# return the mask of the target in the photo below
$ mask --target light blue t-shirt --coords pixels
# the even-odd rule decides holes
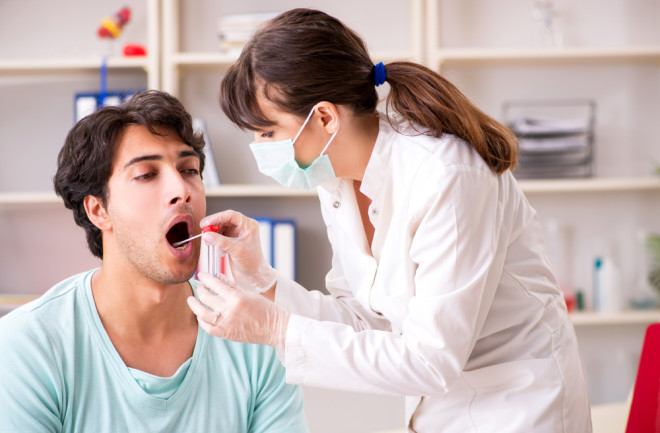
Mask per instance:
[[[99,318],[91,292],[91,278],[93,270],[62,281],[38,299],[15,310],[0,320],[0,432],[93,432],[230,432],[307,433],[308,429],[303,410],[303,400],[301,388],[285,383],[285,372],[272,347],[237,343],[210,336],[199,328],[193,355],[171,378],[161,378],[127,367],[112,344]]]

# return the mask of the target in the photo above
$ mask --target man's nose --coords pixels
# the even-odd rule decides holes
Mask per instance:
[[[191,199],[191,194],[190,189],[187,183],[181,174],[177,170],[173,170],[171,176],[169,176],[168,187],[167,191],[168,193],[168,201],[170,205],[185,203],[190,203]]]

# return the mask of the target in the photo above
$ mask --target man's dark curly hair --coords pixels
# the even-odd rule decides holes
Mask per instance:
[[[185,143],[193,148],[200,160],[200,174],[203,170],[205,161],[203,149],[204,143],[202,132],[194,131],[191,117],[179,100],[166,93],[153,90],[139,92],[121,105],[102,108],[80,120],[69,132],[58,157],[58,166],[54,181],[55,192],[63,199],[66,208],[72,209],[76,224],[85,229],[89,248],[93,255],[103,259],[103,249],[101,231],[88,219],[84,206],[84,199],[90,195],[100,198],[102,205],[107,206],[108,184],[116,151],[125,128],[130,125],[143,125],[154,135],[163,135],[162,127],[177,133]]]

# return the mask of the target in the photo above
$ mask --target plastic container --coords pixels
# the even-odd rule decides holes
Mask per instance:
[[[618,267],[610,255],[602,258],[596,258],[595,263],[594,285],[595,305],[597,311],[604,312],[615,312],[623,310],[624,306],[622,289],[622,281],[620,272]]]

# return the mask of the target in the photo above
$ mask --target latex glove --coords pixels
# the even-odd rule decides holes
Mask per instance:
[[[254,290],[260,293],[268,291],[275,285],[277,278],[277,273],[264,258],[259,237],[259,225],[257,221],[233,210],[228,210],[205,217],[200,223],[201,226],[215,225],[220,227],[219,233],[208,232],[203,235],[203,239],[207,244],[214,245],[227,252],[229,257],[229,263],[233,277],[239,286],[246,289]]]
[[[285,347],[286,330],[290,314],[271,301],[256,293],[242,289],[222,275],[215,278],[207,273],[201,273],[197,276],[203,285],[198,286],[197,295],[199,300],[192,296],[188,298],[188,305],[196,316],[201,327],[209,334],[233,341],[248,343],[269,345],[281,349]]]

